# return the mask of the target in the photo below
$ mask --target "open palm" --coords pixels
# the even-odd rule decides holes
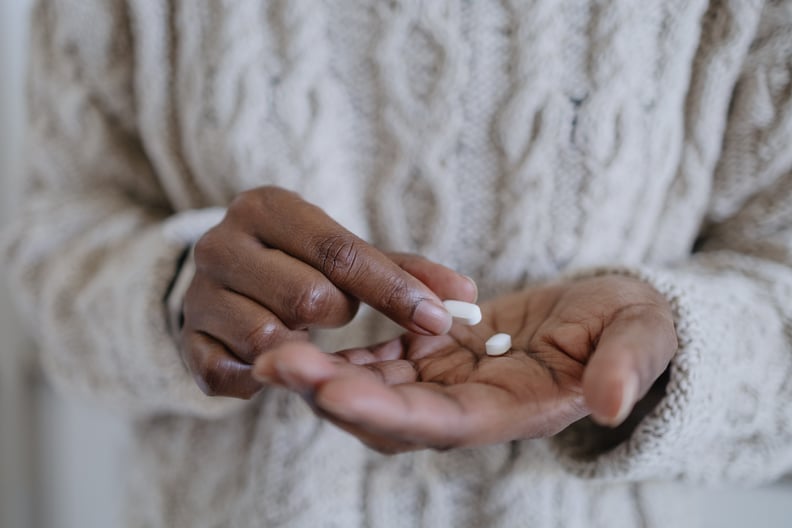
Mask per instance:
[[[508,295],[482,305],[483,321],[474,328],[456,324],[446,336],[420,336],[410,333],[376,346],[326,354],[307,343],[293,343],[262,357],[256,368],[257,375],[301,393],[319,414],[381,452],[396,452],[427,447],[437,448],[479,445],[551,435],[588,414],[593,405],[601,407],[601,415],[621,422],[626,399],[631,407],[640,394],[660,375],[676,349],[676,338],[667,304],[649,285],[623,277],[605,277],[552,285]],[[512,349],[504,356],[490,357],[485,354],[485,340],[498,331],[512,335]],[[593,388],[584,394],[584,379],[593,377]]]

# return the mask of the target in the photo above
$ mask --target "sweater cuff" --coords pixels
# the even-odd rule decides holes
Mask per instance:
[[[208,230],[220,223],[225,213],[225,209],[217,207],[181,213],[175,220],[166,226],[165,236],[187,246],[184,256],[180,259],[178,268],[165,296],[168,320],[168,328],[174,340],[178,343],[183,322],[183,299],[195,273],[194,252],[195,243]]]
[[[164,298],[166,324],[162,328],[167,335],[161,336],[173,342],[173,351],[178,353],[180,345],[180,335],[183,317],[182,307],[184,296],[194,276],[195,268],[193,256],[195,243],[210,229],[221,222],[225,214],[225,208],[207,208],[181,212],[169,218],[163,227],[162,236],[169,244],[184,247],[186,253],[181,259],[166,291]],[[208,397],[201,392],[197,384],[187,372],[180,358],[177,365],[170,365],[173,370],[168,377],[172,385],[174,409],[209,418],[224,415],[243,406],[247,402],[238,399],[221,397]],[[170,370],[164,365],[159,365],[164,375]]]
[[[699,316],[702,307],[696,305],[688,291],[678,283],[672,273],[644,268],[603,267],[576,273],[566,278],[577,279],[616,274],[627,276],[647,282],[667,298],[671,306],[675,323],[679,347],[666,372],[660,377],[644,399],[637,404],[632,414],[620,427],[613,429],[596,425],[589,417],[581,420],[555,436],[551,441],[562,464],[571,472],[581,477],[592,478],[636,480],[661,476],[672,478],[685,474],[685,460],[689,458],[691,446],[704,429],[711,414],[712,398],[711,388],[718,383],[716,366],[707,364],[718,359],[702,353],[702,343],[713,338],[704,324],[708,318]]]

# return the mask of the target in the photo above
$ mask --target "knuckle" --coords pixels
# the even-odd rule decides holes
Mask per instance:
[[[319,271],[332,280],[353,278],[357,270],[362,246],[359,240],[351,234],[341,234],[322,239],[316,246],[315,251]]]
[[[282,220],[278,216],[277,211],[293,210],[294,203],[300,203],[301,199],[297,193],[272,185],[258,187],[241,192],[234,197],[227,208],[226,220],[233,225],[240,226],[246,230],[253,229],[252,225],[267,225],[272,222],[278,222]]]
[[[229,211],[233,214],[249,214],[252,212],[265,212],[274,201],[278,201],[286,197],[298,196],[295,193],[273,185],[261,186],[238,193],[233,199],[229,206]]]
[[[181,352],[182,357],[199,389],[207,396],[211,397],[222,396],[249,399],[257,393],[261,385],[254,381],[248,371],[250,367],[220,352],[215,345],[202,336],[200,332],[184,329],[181,336],[182,348]]]
[[[328,289],[325,285],[314,282],[307,285],[303,289],[293,304],[293,321],[298,324],[309,324],[322,318],[328,312],[330,301],[330,293]]]
[[[229,390],[229,383],[233,375],[233,369],[223,360],[211,359],[204,362],[199,366],[198,373],[198,384],[202,391],[208,396],[226,396],[231,394]]]
[[[220,264],[222,259],[224,242],[225,239],[219,231],[217,227],[215,227],[206,232],[196,243],[194,249],[194,259],[197,269],[204,270],[212,268]]]
[[[253,383],[247,383],[237,375],[240,368],[233,366],[224,366],[224,367],[213,369],[209,371],[202,377],[197,380],[199,387],[206,396],[213,397],[230,397],[247,400],[253,397],[261,387],[257,384]]]
[[[395,311],[407,301],[412,299],[412,293],[410,287],[402,277],[392,276],[385,284],[383,288],[382,300],[382,304],[385,310]]]
[[[245,214],[256,208],[260,205],[262,195],[266,195],[266,190],[263,188],[257,188],[244,191],[237,194],[232,200],[228,208],[229,214],[233,215],[237,213],[241,214]]]
[[[254,358],[273,346],[278,342],[280,334],[280,326],[275,322],[271,320],[266,320],[258,325],[243,338],[243,347],[247,352],[246,356],[249,358]]]

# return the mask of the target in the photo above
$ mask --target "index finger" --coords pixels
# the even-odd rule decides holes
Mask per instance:
[[[371,306],[410,331],[423,334],[435,335],[447,333],[452,324],[452,318],[435,293],[418,279],[401,268],[390,258],[341,226],[319,208],[305,201],[295,193],[275,187],[258,189],[256,221],[250,224],[252,214],[246,220],[255,235],[266,245],[280,250],[310,265],[321,272],[338,288]]]

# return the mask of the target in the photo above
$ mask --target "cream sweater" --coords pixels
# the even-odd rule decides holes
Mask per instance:
[[[47,0],[36,9],[30,106],[32,139],[25,198],[5,240],[8,274],[41,345],[43,363],[57,385],[124,411],[135,424],[137,446],[131,467],[130,526],[546,527],[679,526],[686,520],[684,481],[757,483],[773,480],[792,467],[792,1],[750,0],[690,1],[596,0]],[[552,439],[464,450],[383,457],[314,417],[300,400],[279,389],[266,390],[250,402],[203,396],[179,360],[164,303],[184,250],[222,216],[222,208],[236,193],[267,182],[295,189],[363,237],[384,248],[423,253],[476,278],[484,298],[563,274],[618,272],[643,277],[669,298],[675,312],[681,347],[657,389],[664,395],[656,406],[613,435],[582,421]],[[347,328],[315,337],[328,348],[371,341],[388,330],[369,311]]]

